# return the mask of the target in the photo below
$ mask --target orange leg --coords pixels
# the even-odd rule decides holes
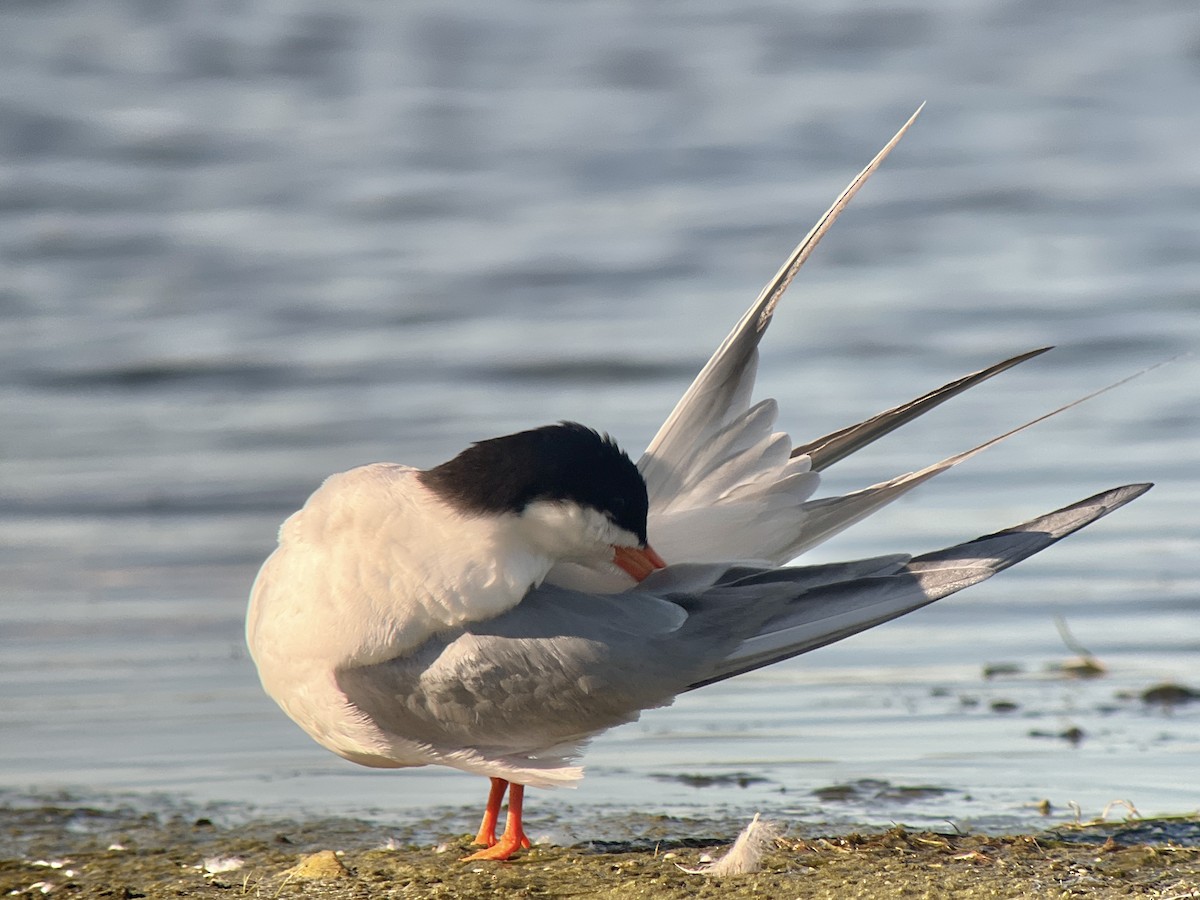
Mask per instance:
[[[531,844],[523,829],[522,820],[524,785],[512,783],[509,787],[509,799],[505,831],[498,841],[492,846],[464,857],[462,861],[483,860],[506,860],[519,850],[529,848]],[[493,784],[497,781],[504,783],[502,779],[493,779]]]
[[[492,777],[489,795],[484,815],[476,837],[473,843],[478,846],[491,847],[497,843],[495,831],[503,798],[509,783],[503,779]]]

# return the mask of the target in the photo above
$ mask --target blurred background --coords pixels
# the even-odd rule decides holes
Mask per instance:
[[[984,586],[838,646],[695,694],[596,741],[582,789],[530,802],[533,824],[567,806],[694,815],[761,810],[817,822],[1021,818],[1042,798],[1095,813],[1118,797],[1149,813],[1200,808],[1200,705],[1144,703],[1143,692],[1160,682],[1200,689],[1199,374],[1200,313],[1200,23],[1192,0],[819,2],[327,3],[280,0],[17,0],[0,7],[0,676],[0,795],[137,796],[391,816],[482,801],[483,781],[444,769],[383,774],[355,768],[314,745],[262,693],[240,637],[247,591],[280,523],[328,473],[378,459],[433,465],[472,440],[569,417],[611,432],[637,457],[700,366],[810,224],[922,100],[921,119],[827,238],[791,289],[766,340],[758,394],[781,400],[781,426],[806,441],[1023,349],[1059,346],[831,469],[826,492],[852,489],[934,461],[1155,362],[1183,358],[997,447],[817,550],[813,561],[942,546],[1000,528],[1122,482],[1154,480],[1159,486],[1132,506]],[[1108,671],[1097,679],[1070,679],[1054,667],[1075,655],[1058,634],[1056,614]]]

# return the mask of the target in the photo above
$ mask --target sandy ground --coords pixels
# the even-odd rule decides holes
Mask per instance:
[[[0,807],[0,896],[117,898],[266,897],[369,898],[412,897],[689,897],[888,898],[1113,897],[1200,898],[1200,818],[1188,817],[1085,826],[1068,825],[1037,834],[967,835],[892,830],[870,834],[790,835],[773,842],[756,874],[719,878],[685,873],[678,865],[696,866],[707,852],[717,857],[734,837],[731,832],[703,840],[661,839],[622,844],[535,848],[506,863],[462,863],[459,858],[468,850],[468,835],[436,846],[398,845],[378,825],[354,820],[254,820],[228,825],[214,823],[210,818],[49,803]]]

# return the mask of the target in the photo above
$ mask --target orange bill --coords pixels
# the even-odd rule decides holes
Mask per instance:
[[[655,570],[664,568],[668,565],[649,544],[642,548],[614,546],[613,562],[637,581],[640,582]]]

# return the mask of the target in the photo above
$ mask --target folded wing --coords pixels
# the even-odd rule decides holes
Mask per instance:
[[[705,566],[670,567],[629,592],[599,597],[551,586],[534,590],[511,612],[433,638],[415,652],[385,662],[339,670],[335,678],[347,701],[381,731],[429,746],[433,761],[546,787],[573,784],[582,774],[571,762],[588,739],[606,729],[638,718],[641,710],[671,703],[676,694],[827,645],[975,584],[1045,548],[1146,492],[1149,484],[1119,487],[995,534],[914,558],[893,556],[828,565],[777,569]]]
[[[706,677],[689,687],[698,687],[816,649],[900,616],[984,580],[1038,552],[1144,494],[1153,485],[1142,483],[1112,489],[1010,528],[945,549],[915,557],[895,572],[841,581],[815,588],[789,603],[786,609],[763,624],[755,635],[745,640]]]

